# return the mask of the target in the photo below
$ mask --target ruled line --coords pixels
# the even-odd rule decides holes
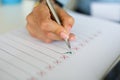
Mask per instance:
[[[5,73],[11,77],[15,80],[19,80],[19,79],[8,72],[0,68],[0,71]]]
[[[19,70],[25,73],[26,75],[31,76],[32,76],[32,75],[19,67],[18,67],[15,65],[9,62],[4,59],[0,58],[0,60],[6,63]]]
[[[38,68],[36,69],[40,70],[40,68],[30,63],[29,63],[26,61],[12,54],[5,50],[0,48],[0,50],[16,58],[17,59],[18,59],[27,64],[33,67],[34,68]]]
[[[55,54],[59,54],[60,55],[65,54],[54,50],[50,48],[45,46],[46,45],[41,44],[42,46],[46,48],[55,52]],[[21,39],[23,38],[19,38],[24,36],[25,35],[20,36],[22,35],[15,34],[11,36],[16,36],[17,38]],[[31,43],[32,45],[31,41],[32,42],[31,40],[26,38],[27,37],[24,37],[24,41],[25,39],[26,41]],[[37,44],[35,43],[34,43],[35,45]],[[18,37],[19,36],[21,37]]]
[[[39,50],[34,48],[30,46],[28,46],[20,42],[21,44],[35,51],[36,52],[40,53],[52,59],[57,60],[56,58],[48,55],[41,51],[39,51]],[[46,64],[50,64],[46,62],[42,60],[40,60],[42,61],[46,63]],[[12,40],[13,42],[17,42],[13,39]],[[24,50],[23,52],[25,53]],[[35,58],[37,58],[36,56]],[[14,48],[15,48],[15,47],[14,46]],[[33,57],[34,57],[34,56],[33,55]]]
[[[5,42],[4,41],[5,44],[21,52],[25,54],[26,55],[30,56],[35,59],[45,64],[50,64],[36,57],[31,55],[28,53],[17,48]]]

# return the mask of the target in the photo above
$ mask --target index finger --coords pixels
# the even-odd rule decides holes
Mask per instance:
[[[64,38],[68,37],[68,34],[64,27],[58,24],[54,21],[50,19],[51,20],[44,21],[43,25],[42,23],[42,28],[44,31],[51,32],[57,35],[61,38],[66,39]]]

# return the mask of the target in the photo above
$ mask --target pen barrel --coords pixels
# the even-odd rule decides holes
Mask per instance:
[[[62,25],[59,17],[57,14],[55,9],[51,1],[52,0],[46,0],[47,5],[51,12],[56,22],[60,25]],[[70,49],[70,45],[69,42],[70,44],[69,39],[69,34],[65,40],[64,38],[65,42]]]

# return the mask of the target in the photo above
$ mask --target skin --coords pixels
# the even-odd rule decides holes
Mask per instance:
[[[45,0],[43,0],[42,2],[35,7],[34,8],[32,12],[27,16],[27,29],[31,35],[32,36],[46,43],[50,43],[54,41],[63,40],[69,36],[69,40],[73,40],[75,39],[75,35],[72,33],[70,33],[70,31],[74,23],[74,19],[61,8],[57,5],[54,2],[54,6],[57,13],[60,18],[60,19],[62,23],[62,25],[57,24],[54,20],[46,4]]]

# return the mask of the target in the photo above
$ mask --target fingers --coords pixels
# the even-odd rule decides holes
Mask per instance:
[[[42,31],[46,32],[50,32],[53,33],[59,37],[59,39],[62,38],[62,39],[66,39],[68,37],[68,33],[67,32],[64,28],[64,27],[56,23],[55,21],[51,20],[47,20],[43,22],[42,21],[41,27],[40,27]]]
[[[59,41],[57,40],[62,40],[62,38],[61,38],[57,35],[51,32],[48,32],[47,35],[47,37],[53,41],[55,40]]]
[[[56,6],[56,9],[59,16],[62,22],[62,24],[66,30],[69,35],[70,33],[69,39],[71,40],[75,40],[75,35],[71,34],[70,32],[73,26],[74,22],[74,18],[72,17],[66,12],[58,6]]]
[[[35,29],[28,24],[27,23],[27,28],[31,36],[40,40],[46,43],[51,43],[52,41],[52,40],[46,37],[44,36],[46,36],[45,33],[36,29]]]
[[[72,33],[69,34],[69,39],[70,41],[74,41],[76,38],[74,34]]]
[[[68,20],[69,16],[70,17],[66,12],[59,8],[57,8],[61,10],[58,10],[59,13],[60,11],[59,17],[60,15],[63,25],[63,26],[58,24],[53,20],[51,18],[52,15],[51,15],[49,10],[45,3],[44,2],[34,8],[32,12],[27,16],[27,28],[29,32],[31,35],[32,36],[38,39],[39,39],[44,42],[49,43],[55,40],[62,40],[68,37],[68,35],[70,36],[70,40],[72,40],[75,36],[72,34],[69,35],[70,30],[73,24],[73,20]]]
[[[56,34],[49,32],[48,34],[47,32],[47,37],[52,40],[65,40],[61,38],[56,35]],[[75,35],[72,33],[69,34],[69,39],[70,41],[74,41],[75,39]]]

